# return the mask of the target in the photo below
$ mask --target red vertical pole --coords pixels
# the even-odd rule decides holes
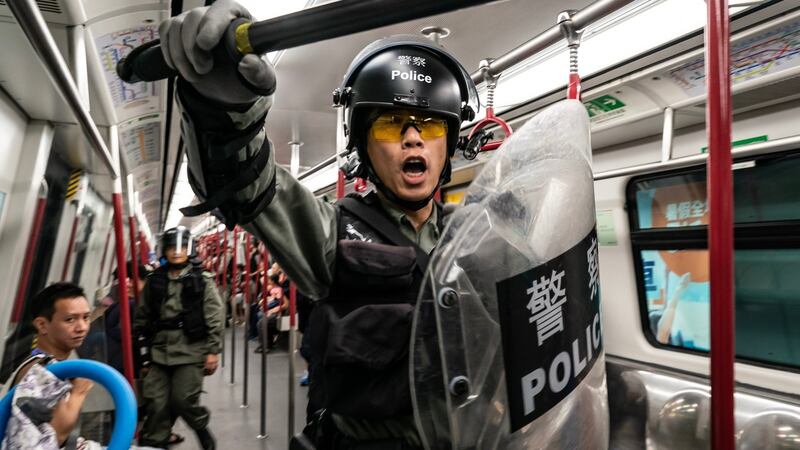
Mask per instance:
[[[343,198],[345,195],[345,175],[343,171],[339,169],[338,173],[338,177],[336,187],[336,198],[339,199]]]
[[[246,241],[245,252],[245,307],[247,308],[251,303],[251,291],[250,287],[251,275],[251,258],[250,256],[252,252],[251,243],[251,237],[247,234],[245,234]]]
[[[227,249],[228,233],[227,229],[225,229],[223,235],[222,250],[221,255],[221,259],[220,263],[222,264],[222,281],[223,293],[227,290]]]
[[[121,180],[118,177],[115,181],[115,188],[112,196],[114,212],[114,222],[115,240],[117,260],[118,289],[118,297],[120,304],[120,325],[121,329],[123,362],[123,373],[132,388],[135,388],[133,374],[133,361],[132,356],[131,333],[130,310],[127,304],[128,300],[128,290],[125,281],[127,277],[126,260],[126,254],[124,244],[123,217]]]
[[[296,311],[296,286],[294,282],[290,282],[290,302],[289,307],[290,321],[290,325],[291,329],[296,329],[296,319],[295,315]]]
[[[266,248],[265,244],[262,244],[262,264],[263,268],[262,281],[262,310],[265,314],[268,311],[266,299],[269,293],[267,291],[268,281],[269,258],[269,254]]]
[[[222,242],[221,237],[221,232],[217,231],[215,239],[215,245],[214,249],[215,255],[214,268],[217,282],[217,286],[221,286],[221,275],[220,264],[221,246]]]
[[[707,0],[708,19],[706,30],[706,68],[708,99],[706,114],[707,131],[709,142],[708,177],[709,214],[710,218],[708,230],[711,298],[710,302],[711,366],[711,426],[712,436],[711,449],[734,449],[734,381],[735,335],[733,267],[733,219],[731,137],[732,112],[731,107],[729,44],[729,17],[727,0]]]
[[[71,257],[74,246],[79,220],[79,209],[76,205],[75,217],[74,217],[71,230],[67,249],[61,276],[61,281],[66,281],[68,271],[71,260]]]
[[[233,231],[233,241],[232,254],[231,258],[232,262],[231,276],[232,278],[231,282],[230,299],[232,303],[239,287],[237,278],[238,276],[238,242],[239,228],[235,227]],[[233,302],[231,307],[235,306]]]
[[[140,230],[139,237],[139,249],[140,259],[142,264],[147,264],[149,261],[149,256],[150,248],[147,242],[145,235]]]
[[[130,246],[132,272],[130,275],[132,282],[134,297],[135,302],[138,304],[139,296],[139,276],[138,267],[136,229],[136,220],[134,216],[129,216],[129,224]]]
[[[43,181],[43,189],[40,189],[37,205],[35,212],[33,225],[30,234],[23,263],[23,267],[16,294],[12,316],[12,322],[19,323],[22,313],[25,295],[28,287],[32,266],[44,216],[47,197],[47,190],[46,185]]]

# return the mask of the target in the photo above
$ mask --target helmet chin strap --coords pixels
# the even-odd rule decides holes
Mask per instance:
[[[189,262],[188,258],[186,262],[180,263],[173,263],[168,261],[168,267],[171,269],[182,269],[188,266]]]
[[[375,173],[371,165],[367,163],[368,178],[385,197],[392,203],[405,210],[412,211],[417,211],[428,205],[435,195],[437,191],[441,186],[442,182],[442,177],[440,176],[437,185],[427,197],[423,199],[415,201],[411,201],[402,199],[389,189],[380,179]]]

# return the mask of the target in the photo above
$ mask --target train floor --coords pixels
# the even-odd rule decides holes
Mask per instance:
[[[205,380],[202,402],[211,412],[211,429],[217,440],[219,449],[254,450],[268,449],[273,450],[288,448],[288,386],[289,354],[287,350],[288,336],[282,336],[276,348],[267,354],[267,401],[266,424],[267,438],[259,439],[260,430],[261,368],[261,355],[253,352],[258,343],[249,342],[248,397],[248,407],[242,409],[244,373],[244,328],[236,327],[236,338],[234,384],[230,384],[234,364],[231,358],[231,328],[226,329],[224,367]],[[298,379],[305,368],[305,361],[295,351],[297,374],[293,382],[295,386],[295,433],[301,430],[305,422],[305,410],[307,402],[307,388],[299,386]],[[173,431],[185,437],[184,443],[170,447],[176,450],[194,450],[200,448],[195,435],[179,418]]]

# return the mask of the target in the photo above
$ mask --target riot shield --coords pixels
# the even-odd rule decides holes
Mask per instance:
[[[605,449],[608,445],[608,417],[602,337],[589,120],[581,102],[567,100],[545,109],[516,132],[484,167],[465,194],[464,205],[451,215],[431,261],[415,310],[410,371],[415,418],[426,449]]]

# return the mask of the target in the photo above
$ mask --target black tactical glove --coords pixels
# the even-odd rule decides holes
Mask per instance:
[[[252,19],[250,13],[242,6],[230,0],[219,0],[209,7],[196,8],[162,22],[159,27],[161,47],[166,63],[180,73],[181,77],[190,82],[198,92],[211,99],[228,104],[243,104],[255,101],[259,95],[270,95],[274,90],[276,80],[274,70],[266,57],[253,54],[245,55],[235,68],[221,61],[213,59],[211,51],[220,41],[231,22],[238,18]],[[239,75],[253,86],[249,87],[239,79]]]
[[[150,347],[150,340],[140,335],[137,339],[138,344],[140,353],[140,363],[142,368],[148,368],[152,362]]]

